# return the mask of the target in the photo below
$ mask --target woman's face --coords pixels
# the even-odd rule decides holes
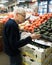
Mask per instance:
[[[18,23],[23,23],[25,20],[25,15],[24,15],[20,13],[16,14],[16,21],[18,21]]]

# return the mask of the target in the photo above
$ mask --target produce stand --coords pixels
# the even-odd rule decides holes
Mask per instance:
[[[52,42],[50,42],[46,40],[38,39],[34,39],[36,40],[32,40],[32,43],[30,43],[21,48],[22,53],[23,63],[25,65],[51,65],[52,63]],[[32,33],[22,32],[22,37],[21,35],[22,39],[25,38],[31,34]]]
[[[1,0],[0,3],[0,55],[1,59],[0,57],[0,65],[3,65],[4,64],[5,65],[10,65],[9,55],[8,57],[3,51],[3,33],[4,25],[11,17],[13,20],[14,14],[13,16],[14,13],[12,11],[18,8],[19,7],[20,7],[24,8],[26,13],[26,17],[24,22],[20,24],[18,24],[19,26],[20,31],[21,39],[24,39],[34,33],[36,34],[40,34],[41,37],[38,39],[32,39],[32,42],[31,42],[24,46],[18,49],[21,50],[21,55],[23,60],[22,61],[23,65],[52,65],[52,0],[6,0],[9,2],[3,2],[3,3],[1,2],[5,0]],[[3,7],[1,5],[1,4],[6,5]],[[5,11],[5,6],[7,7]],[[4,58],[4,62],[2,61]],[[7,61],[7,64],[6,63]],[[1,63],[4,63],[2,64]]]
[[[26,27],[28,26],[28,29],[26,28],[26,30],[23,30],[27,32],[22,32],[22,35],[21,36],[23,40],[23,38],[26,38],[27,36],[30,36],[33,33],[41,34],[41,38],[39,39],[32,40],[32,43],[30,43],[21,48],[22,49],[22,58],[23,58],[23,63],[24,65],[52,65],[52,37],[51,37],[50,33],[52,33],[52,31],[50,29],[52,29],[51,25],[52,26],[52,16],[48,13],[48,14],[50,17],[47,16],[47,14],[45,14],[41,16],[38,16],[38,18],[35,20],[33,22],[31,21],[31,24],[33,24],[33,25],[31,25],[33,27],[33,25],[36,26],[36,22],[43,22],[41,24],[36,27],[34,27],[34,31],[32,32],[32,30],[31,31],[29,30],[30,26],[26,25]],[[37,19],[40,19],[38,21],[36,21]],[[41,20],[43,18],[44,20]],[[47,25],[49,26],[47,27]],[[42,32],[41,30],[43,30]],[[49,34],[50,36],[48,36]],[[45,32],[46,32],[46,35]],[[50,37],[51,37],[51,40]],[[48,19],[46,20],[46,19]],[[45,28],[43,29],[43,28]],[[49,32],[47,33],[47,32]],[[28,22],[28,21],[27,21]],[[29,24],[29,23],[28,23]],[[33,23],[34,23],[34,24]],[[23,25],[22,25],[23,26]],[[25,25],[24,26],[25,26]],[[45,35],[44,34],[45,34]],[[47,37],[48,36],[48,37]],[[49,37],[49,38],[48,38]]]

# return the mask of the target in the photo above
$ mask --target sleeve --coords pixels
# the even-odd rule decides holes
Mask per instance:
[[[16,48],[16,49],[21,47],[31,42],[32,40],[30,36],[27,37],[27,38],[20,40],[19,37],[20,39],[19,35],[20,37],[19,29],[18,28],[20,27],[12,26],[11,25],[10,32],[9,38],[10,44],[12,47],[12,48]]]

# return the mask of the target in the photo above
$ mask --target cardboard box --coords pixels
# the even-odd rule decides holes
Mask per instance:
[[[3,34],[3,29],[1,27],[0,32],[0,36],[4,35]]]
[[[31,65],[31,62],[28,56],[23,56],[23,65]]]
[[[44,49],[39,48],[39,49],[34,51],[34,55],[36,56],[35,60],[38,62],[42,62],[43,64],[44,60],[46,60],[47,56],[48,58],[51,53],[52,48]]]
[[[5,23],[0,23],[0,28],[3,28],[4,24]]]
[[[52,52],[52,47],[45,49],[41,48],[31,45],[27,46],[29,45],[27,45],[23,47],[22,50],[22,54],[28,56],[38,62],[42,63],[46,60],[47,56],[48,58],[49,56]]]
[[[2,23],[0,23],[0,36],[2,36],[3,32],[4,24]]]
[[[27,46],[24,46],[22,49],[22,55],[25,55],[30,57],[34,59],[35,59],[35,55],[33,54],[34,50],[31,50],[33,49]]]
[[[0,53],[3,49],[3,39],[1,35],[0,38]]]
[[[48,65],[52,64],[52,54],[50,54],[49,57],[46,58],[43,63],[39,62],[38,62],[35,60],[27,56],[23,56],[24,61],[22,62],[26,64],[23,65]]]

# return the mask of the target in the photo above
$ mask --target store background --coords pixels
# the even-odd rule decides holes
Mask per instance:
[[[52,13],[52,0],[39,0],[37,2],[35,2],[36,0],[0,0],[0,22],[1,22],[2,19],[8,17],[9,16],[3,13],[10,12],[12,14],[12,12],[14,10],[14,7],[18,6],[17,7],[22,7],[25,8],[27,12],[33,12],[34,8],[36,13],[40,14],[40,15],[46,14],[46,13]],[[9,57],[7,55],[5,55],[5,53],[2,52],[3,49],[3,45],[2,44],[3,44],[3,41],[2,41],[2,32],[1,31],[2,30],[5,22],[5,20],[4,20],[4,23],[0,23],[0,50],[1,52],[0,52],[0,65],[9,65],[10,64]],[[26,59],[29,59],[30,60],[31,59],[31,56],[29,57],[29,56],[26,57]],[[31,51],[31,52],[33,52],[32,49],[29,50],[28,53]],[[31,19],[35,17],[31,16]],[[29,65],[31,62],[29,61]],[[34,52],[39,53],[35,51]],[[39,56],[38,56],[38,59],[39,59]],[[33,9],[32,11],[31,9]],[[3,14],[1,15],[1,13]],[[41,41],[42,43],[43,41]],[[29,49],[30,47],[28,47]],[[23,53],[25,52],[23,51]],[[33,49],[34,49],[34,46]],[[25,50],[26,51],[27,49]],[[50,57],[51,58],[52,56]],[[6,10],[7,9],[7,11]],[[31,15],[31,13],[30,14]],[[37,61],[37,59],[36,60]],[[28,61],[26,60],[28,62]],[[6,62],[8,62],[6,63]],[[40,64],[41,65],[41,63]],[[2,12],[3,11],[3,12]],[[28,14],[29,15],[29,14]],[[10,16],[10,15],[9,15]],[[12,16],[11,16],[12,17]],[[37,40],[38,41],[38,40]],[[35,48],[36,49],[36,48]],[[41,53],[40,53],[41,54]],[[49,54],[49,53],[48,53]],[[27,54],[28,55],[28,54]],[[47,62],[47,61],[46,61]],[[52,61],[51,61],[52,62]],[[38,65],[38,64],[37,64]],[[48,64],[47,65],[48,65]],[[50,64],[49,64],[50,65]],[[51,65],[52,65],[52,64]]]

